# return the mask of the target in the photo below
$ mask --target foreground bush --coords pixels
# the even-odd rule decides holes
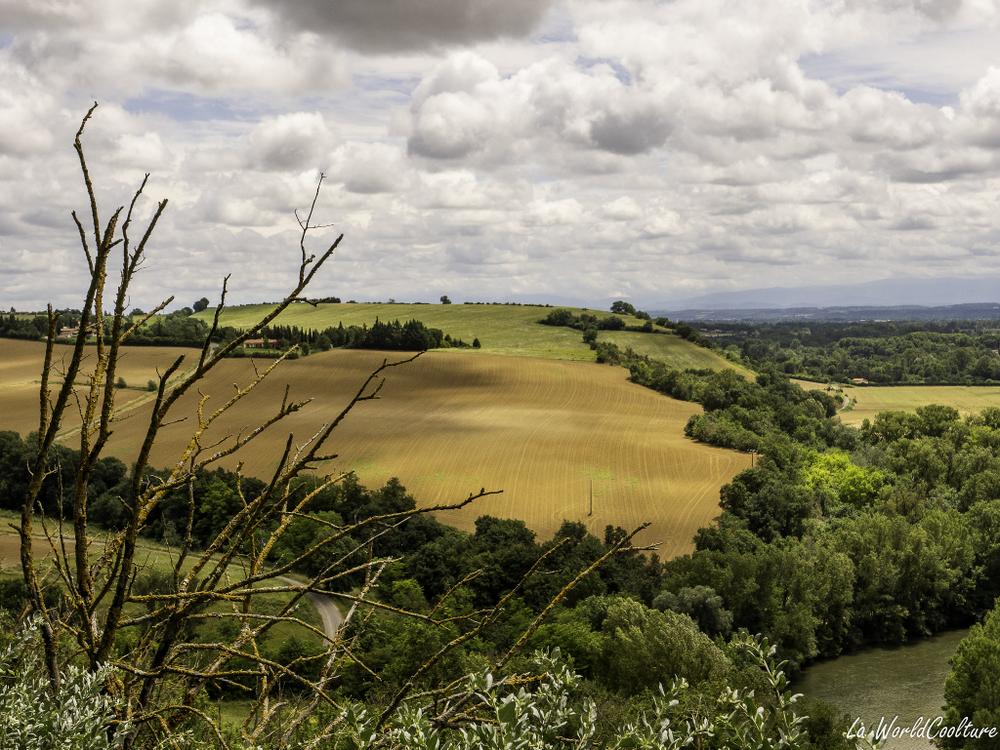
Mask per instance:
[[[104,692],[104,687],[113,674],[111,668],[105,667],[92,671],[73,665],[60,672],[57,689],[52,689],[41,659],[41,646],[37,622],[33,621],[18,632],[10,644],[0,652],[0,748],[11,750],[107,750],[120,747],[121,732],[115,735],[119,740],[109,739],[108,729],[114,720],[118,704]]]
[[[799,696],[789,692],[782,664],[774,663],[774,647],[745,635],[734,638],[733,646],[761,671],[763,691],[722,690],[713,700],[687,700],[692,689],[684,679],[675,680],[667,690],[661,686],[646,708],[609,732],[600,730],[595,702],[582,695],[583,679],[563,663],[558,652],[536,655],[530,663],[531,674],[515,674],[499,678],[489,673],[470,675],[440,694],[415,696],[387,714],[361,703],[348,703],[335,709],[317,712],[283,747],[292,748],[321,747],[331,750],[449,750],[545,748],[610,748],[614,750],[702,748],[808,748],[804,727],[806,719],[794,710]],[[14,637],[13,643],[0,653],[0,747],[21,750],[109,750],[120,747],[129,727],[114,722],[121,707],[102,689],[121,678],[116,669],[104,666],[93,672],[73,665],[62,673],[59,688],[52,692],[39,658],[39,623],[33,620]],[[186,733],[165,738],[158,746],[197,749],[224,747],[239,750],[270,750],[270,745],[248,745],[237,738],[198,738]],[[318,736],[327,740],[316,746]]]

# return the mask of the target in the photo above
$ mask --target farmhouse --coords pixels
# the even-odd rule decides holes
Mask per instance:
[[[277,339],[257,338],[245,340],[243,344],[244,348],[261,349],[265,349],[276,348],[279,343]]]
[[[851,383],[855,385],[868,385],[869,381],[865,378],[861,377],[851,378]]]

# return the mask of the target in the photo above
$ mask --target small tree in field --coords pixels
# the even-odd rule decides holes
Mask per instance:
[[[253,426],[218,439],[210,429],[283,364],[294,347],[240,384],[220,403],[213,403],[199,388],[222,360],[260,333],[294,302],[309,301],[305,291],[342,243],[342,234],[316,253],[306,249],[323,180],[321,174],[307,212],[299,217],[298,266],[291,288],[269,312],[228,341],[216,343],[229,287],[225,277],[207,337],[191,357],[177,356],[152,384],[152,403],[131,457],[126,492],[120,499],[126,518],[119,532],[97,535],[88,520],[89,491],[96,468],[121,417],[116,405],[122,349],[134,332],[172,303],[169,296],[146,313],[128,312],[130,290],[167,201],[158,201],[146,226],[138,230],[133,223],[148,174],[128,202],[103,219],[81,140],[96,105],[84,117],[73,142],[90,202],[85,220],[72,213],[89,276],[77,334],[58,368],[54,349],[61,318],[51,307],[39,395],[39,423],[19,524],[21,568],[40,642],[41,673],[55,695],[71,666],[98,675],[115,717],[101,730],[123,749],[177,743],[180,731],[195,727],[218,747],[229,746],[219,718],[206,712],[200,702],[206,685],[249,681],[254,685],[249,714],[240,731],[240,744],[249,747],[285,747],[322,710],[331,720],[310,729],[313,746],[320,746],[343,729],[352,708],[338,698],[333,686],[345,666],[354,663],[352,647],[374,607],[433,626],[454,620],[434,609],[430,614],[389,607],[371,596],[382,572],[393,560],[372,556],[374,539],[418,514],[460,508],[491,493],[483,489],[453,503],[400,511],[336,524],[308,514],[312,500],[347,475],[330,471],[329,437],[359,404],[378,398],[386,373],[414,358],[379,364],[317,432],[300,438],[288,433],[275,470],[252,493],[239,484],[239,507],[207,541],[196,545],[191,528],[202,499],[195,488],[198,474],[234,458],[309,402],[295,399],[286,385],[282,399]],[[146,523],[168,492],[188,492],[188,527],[180,530],[171,570],[155,588],[134,586],[141,564],[140,537]],[[364,725],[375,732],[389,723],[439,661],[495,623],[524,580],[492,605],[464,616],[462,632],[401,682],[379,716]],[[291,667],[262,656],[260,642],[277,624],[292,624],[325,639],[326,648],[315,676],[307,678]],[[342,628],[331,633],[308,625],[295,612],[306,596],[360,577],[365,583],[350,593],[336,594],[348,608]],[[179,403],[186,394],[196,398],[189,439],[165,475],[151,476],[150,457],[164,427],[179,420]],[[612,556],[635,549],[628,534],[579,574],[531,621],[511,648],[490,667],[495,674],[504,668],[569,590]],[[296,518],[327,525],[319,540],[278,565],[268,565],[269,556]],[[426,698],[427,720],[440,727],[456,720],[456,706],[468,717],[483,700],[475,685],[455,685],[446,705]],[[57,436],[72,417],[79,416],[79,461],[68,474],[58,465]],[[195,626],[211,617],[231,623],[210,643],[196,637]],[[64,512],[49,518],[41,510],[42,493],[56,486]],[[278,686],[291,681],[300,688],[299,698],[278,700]],[[288,598],[277,611],[261,604],[261,597],[278,593]],[[315,572],[299,584],[286,576],[307,567]],[[303,494],[296,480],[307,473],[316,476]],[[525,577],[534,575],[559,545],[554,545]],[[60,589],[62,605],[50,606],[52,588]],[[88,331],[107,332],[89,346]]]

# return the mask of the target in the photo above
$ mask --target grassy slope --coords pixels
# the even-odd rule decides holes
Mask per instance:
[[[483,353],[544,357],[548,359],[593,361],[595,355],[583,341],[580,332],[569,328],[547,326],[537,323],[552,309],[529,306],[499,305],[348,304],[296,305],[280,317],[279,322],[317,329],[332,326],[370,324],[377,318],[384,320],[407,320],[413,318],[470,343],[476,336],[481,340]],[[695,345],[671,333],[653,334],[624,331],[604,331],[598,338],[664,361],[678,368],[732,368],[749,375],[748,370],[730,362],[715,352]],[[223,315],[222,324],[245,328],[254,322],[270,308],[266,305],[251,305],[232,309]],[[640,325],[644,321],[622,314],[622,319],[629,325]],[[612,313],[571,308],[577,313],[588,312],[602,317]],[[198,315],[208,323],[212,312],[206,311]],[[471,350],[449,350],[467,353]]]
[[[854,405],[840,414],[844,424],[859,425],[867,418],[873,418],[879,411],[913,411],[918,407],[933,404],[942,404],[954,407],[963,414],[976,413],[988,407],[1000,407],[1000,387],[994,386],[865,386],[861,387],[837,386]],[[807,389],[826,389],[827,385],[806,381],[795,381]]]
[[[15,430],[24,434],[37,429],[38,411],[38,392],[44,345],[37,341],[0,339],[0,430]],[[126,380],[127,387],[118,392],[117,401],[119,408],[136,406],[152,399],[156,395],[146,390],[147,381],[158,378],[157,370],[164,370],[177,356],[185,355],[189,364],[197,354],[196,350],[176,347],[126,347],[117,374]],[[54,347],[52,384],[55,389],[60,382],[59,374],[64,368],[64,361],[71,351],[70,345],[58,344]],[[70,407],[63,422],[64,433],[68,433],[79,425],[80,420],[75,407]],[[88,357],[83,366],[87,367],[92,364]]]
[[[583,520],[598,535],[608,523],[629,526],[653,522],[643,541],[661,541],[668,556],[689,550],[694,532],[718,514],[718,489],[749,463],[747,456],[694,443],[683,436],[683,426],[699,406],[670,399],[628,381],[624,369],[595,364],[492,355],[460,356],[431,352],[409,365],[389,372],[380,400],[364,404],[341,427],[330,447],[341,455],[336,467],[356,470],[362,481],[373,487],[396,475],[423,505],[457,500],[482,487],[504,489],[504,494],[442,516],[442,520],[468,530],[482,513],[522,519],[543,536],[548,537],[563,519]],[[340,350],[288,362],[278,376],[258,388],[221,427],[231,432],[272,411],[286,381],[292,383],[293,395],[316,399],[279,429],[249,447],[244,457],[257,475],[269,471],[289,429],[300,438],[314,433],[386,353]],[[233,360],[223,365],[204,391],[220,397],[250,374],[247,360]],[[156,463],[164,464],[178,447],[186,425],[166,429]],[[133,445],[130,422],[141,425],[140,419],[125,422],[112,448]],[[595,515],[586,517],[586,498],[593,481]],[[181,409],[194,408],[190,398]]]
[[[19,557],[20,541],[16,531],[9,525],[19,523],[19,517],[9,511],[0,510],[0,576],[21,576]],[[165,546],[149,540],[141,540],[136,558],[136,565],[139,570],[153,570],[165,573],[172,571],[176,558],[176,552]],[[274,625],[264,642],[278,644],[294,636],[305,642],[319,642],[318,637],[308,630],[288,621]],[[255,611],[276,614],[290,595],[277,593],[259,595],[256,599]],[[315,627],[322,627],[320,616],[308,599],[302,599],[296,609],[295,616]],[[51,551],[45,538],[40,530],[35,536],[35,554],[47,557]],[[202,626],[202,637],[209,639],[216,629],[215,620],[208,620]],[[140,604],[131,604],[126,606],[130,612],[138,614],[144,607]],[[104,532],[97,531],[93,537],[97,544],[101,544],[105,536]],[[222,611],[227,605],[220,604],[212,607],[214,611]],[[239,571],[233,570],[233,575],[240,575]],[[184,568],[190,569],[190,562]]]
[[[594,354],[582,340],[581,332],[568,328],[539,325],[538,321],[550,312],[551,308],[511,305],[472,305],[344,303],[313,305],[299,304],[291,307],[278,318],[278,323],[316,329],[334,326],[341,322],[346,326],[372,323],[377,317],[383,321],[416,319],[427,325],[470,343],[478,336],[484,353],[542,357],[550,359],[593,361]],[[222,324],[240,328],[251,325],[270,309],[271,305],[248,305],[230,309],[222,315]],[[642,324],[641,320],[628,316],[620,316],[630,325]],[[205,311],[197,316],[210,323],[212,311]],[[612,313],[589,310],[600,317]]]
[[[648,334],[639,332],[621,331],[612,332],[607,331],[599,333],[599,340],[614,343],[623,349],[632,348],[636,353],[664,361],[679,369],[733,369],[748,377],[752,374],[749,370],[726,359],[716,352],[693,344],[674,334]]]

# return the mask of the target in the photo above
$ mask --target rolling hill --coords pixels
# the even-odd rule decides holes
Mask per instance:
[[[431,351],[407,366],[392,370],[379,400],[363,404],[344,424],[329,447],[341,456],[332,468],[356,471],[362,481],[373,486],[397,475],[422,505],[463,498],[483,486],[505,492],[441,519],[466,529],[483,513],[523,519],[544,538],[565,519],[584,521],[597,535],[609,524],[629,526],[652,522],[641,541],[662,543],[661,552],[670,557],[690,550],[693,533],[718,513],[718,489],[749,464],[749,456],[696,443],[683,437],[684,424],[701,407],[665,397],[628,381],[624,369],[591,363],[477,352],[462,356]],[[390,353],[356,350],[335,350],[288,362],[224,419],[212,438],[253,426],[274,409],[287,382],[295,398],[314,398],[306,408],[250,446],[244,456],[247,474],[263,476],[271,470],[289,431],[301,441],[312,434],[342,406],[370,370]],[[44,348],[40,342],[0,341],[6,365],[0,376],[0,428],[27,432],[34,428],[36,396],[33,382]],[[141,391],[125,391],[130,406],[116,425],[108,449],[128,463],[140,439],[151,400]],[[188,437],[197,395],[180,400],[176,416],[189,419],[164,429],[152,463],[163,466],[173,461]],[[222,362],[202,389],[216,405],[251,374],[251,361],[235,359]],[[168,348],[138,347],[126,351],[128,377],[143,383],[178,352]],[[588,517],[588,497],[592,489],[595,513]],[[73,446],[72,424],[67,424],[67,445]]]
[[[553,308],[539,306],[515,305],[342,303],[317,305],[299,304],[287,309],[275,323],[317,330],[329,327],[371,324],[377,319],[385,321],[415,319],[469,343],[475,338],[480,338],[483,348],[477,352],[463,349],[442,350],[451,353],[481,353],[536,357],[560,360],[594,361],[594,354],[582,340],[581,331],[538,324]],[[697,346],[671,333],[648,334],[618,331],[601,333],[600,338],[661,358],[679,368],[740,368],[714,352]],[[221,325],[244,328],[252,324],[273,307],[269,305],[247,305],[227,309],[221,317]],[[602,318],[612,314],[604,311],[569,308],[575,313],[588,312]],[[645,321],[626,315],[619,315],[627,325],[640,325]],[[210,323],[213,312],[208,309],[196,315],[201,319]]]

